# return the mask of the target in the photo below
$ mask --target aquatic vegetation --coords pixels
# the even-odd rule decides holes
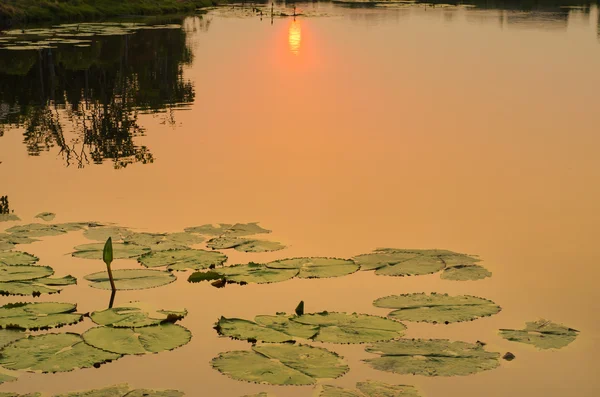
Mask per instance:
[[[4,328],[30,330],[46,329],[75,324],[83,320],[83,315],[76,313],[76,305],[68,303],[44,302],[39,303],[20,303],[8,304],[0,307],[0,328]]]
[[[81,368],[86,368],[100,365],[106,362],[118,359],[121,355],[112,353],[96,348],[85,343],[79,334],[71,333],[60,333],[31,336],[14,341],[0,350],[0,365],[6,368],[14,370],[26,370],[32,372],[63,372]]]
[[[479,265],[460,265],[446,268],[441,274],[441,278],[443,279],[459,281],[476,280],[485,279],[483,278],[491,277],[492,273],[490,271]]]
[[[185,232],[211,236],[223,236],[236,237],[260,234],[271,233],[271,231],[263,228],[256,222],[248,223],[225,224],[223,223],[215,225],[211,224],[207,224],[199,226],[184,228]]]
[[[48,266],[24,265],[10,265],[0,264],[0,282],[31,280],[46,277],[55,273],[52,268]]]
[[[191,233],[180,232],[178,233],[163,234],[159,233],[133,233],[124,237],[124,242],[135,244],[147,247],[155,251],[162,250],[183,249],[187,249],[189,245],[199,244],[203,242],[205,238]]]
[[[273,395],[265,392],[263,392],[256,394],[240,396],[243,397],[274,397]],[[0,396],[1,397],[1,394]]]
[[[493,369],[499,366],[499,353],[485,351],[481,345],[458,341],[453,342],[441,339],[400,339],[392,341],[381,342],[370,345],[365,350],[370,353],[378,354],[380,357],[363,360],[375,369],[400,374],[409,374],[429,376],[457,376],[468,375],[487,370]]]
[[[119,328],[130,328],[157,325],[167,322],[174,322],[184,318],[187,314],[187,310],[182,310],[174,311],[170,310],[156,309],[140,302],[131,302],[123,306],[90,313],[90,317],[97,325],[109,326]]]
[[[116,288],[118,290],[132,290],[152,288],[162,286],[173,282],[177,279],[173,274],[167,271],[144,269],[119,269],[112,271]],[[111,290],[110,279],[107,272],[98,272],[83,277],[90,282],[90,286],[101,289]]]
[[[21,330],[9,329],[0,329],[0,348],[1,348],[15,341],[23,338],[27,336],[27,334]]]
[[[194,249],[185,249],[181,250],[171,250],[155,252],[150,252],[143,255],[138,258],[138,262],[147,267],[152,268],[156,267],[167,266],[168,270],[201,270],[221,266],[227,260],[227,256],[219,252]]]
[[[345,374],[350,369],[338,355],[325,349],[304,345],[286,344],[270,344],[253,346],[251,351],[235,351],[224,353],[213,359],[211,363],[213,367],[222,373],[234,379],[243,381],[276,385],[313,385],[320,379],[331,379],[339,377]]]
[[[249,283],[259,283],[257,284],[279,282],[289,280],[298,274],[298,269],[272,269],[262,264],[252,263],[244,265],[236,265],[215,269],[214,272],[218,273],[229,282],[233,282],[242,284]]]
[[[377,381],[368,380],[366,381],[357,383],[357,390],[352,390],[330,385],[322,385],[318,391],[317,397],[405,397],[420,397],[421,395],[414,386],[406,385],[392,385]]]
[[[226,236],[218,237],[209,240],[206,245],[213,250],[222,249],[234,249],[241,252],[268,252],[281,250],[286,247],[282,244],[277,242],[264,240],[259,240]]]
[[[90,227],[84,231],[83,235],[87,238],[92,240],[101,241],[105,241],[109,238],[116,242],[121,242],[128,236],[135,233],[127,228],[116,226],[108,226],[98,225],[100,226]]]
[[[272,316],[266,315],[255,316],[255,322],[241,319],[221,317],[217,323],[215,328],[220,335],[227,336],[234,339],[275,343],[292,341],[297,338],[308,339],[321,342],[338,343],[361,343],[381,341],[402,337],[406,328],[402,323],[384,318],[365,314],[328,312],[319,313],[288,316],[281,314]]]
[[[16,236],[32,238],[41,237],[56,236],[70,232],[84,229],[88,224],[86,223],[74,223],[52,224],[45,224],[36,223],[24,225],[14,226],[10,228],[6,229],[6,231]]]
[[[559,349],[568,345],[576,339],[579,331],[560,324],[556,324],[548,320],[542,320],[527,322],[525,328],[521,330],[505,329],[501,329],[499,333],[501,337],[511,341],[530,344],[540,349]]]
[[[20,219],[17,215],[10,213],[12,214],[0,214],[0,222],[15,221],[19,221]]]
[[[195,283],[206,281],[224,280],[223,276],[220,274],[216,272],[212,271],[208,271],[204,272],[195,272],[189,276],[188,281],[188,282]]]
[[[411,294],[395,295],[377,299],[373,302],[374,306],[383,308],[398,309],[389,313],[388,316],[398,320],[421,322],[440,323],[451,323],[465,321],[471,321],[481,317],[490,316],[499,312],[501,308],[491,301],[486,299],[465,295],[451,296],[447,294],[441,294],[433,293],[429,295],[424,293],[415,293]]]
[[[43,212],[36,215],[35,218],[38,218],[48,222],[53,220],[55,218],[56,214],[51,212]]]
[[[132,328],[96,327],[88,330],[82,334],[82,338],[87,344],[106,351],[123,355],[155,353],[171,350],[184,345],[190,341],[192,336],[190,331],[179,325],[168,323],[163,323],[159,325],[147,326]]]
[[[6,265],[10,266],[17,265],[31,265],[37,262],[40,259],[31,254],[25,252],[13,251],[7,252],[0,252],[0,265]]]
[[[0,222],[13,221],[19,221],[20,219],[19,217],[15,215],[11,212],[9,203],[8,198],[8,196],[0,196]],[[2,44],[0,41],[0,45]]]
[[[76,279],[70,275],[59,278],[55,278],[47,277],[31,280],[4,282],[0,282],[0,295],[13,295],[28,296],[28,295],[36,297],[42,294],[51,294],[60,293],[62,290],[62,286],[73,285],[77,283]]]
[[[114,259],[121,259],[134,258],[150,251],[149,248],[133,244],[121,243],[112,243]],[[72,254],[73,257],[88,259],[102,259],[103,257],[104,248],[105,244],[101,243],[91,243],[77,246],[74,248],[75,250]]]
[[[304,258],[296,258],[279,260],[267,263],[265,266],[272,269],[297,269],[299,273],[294,277],[305,278],[318,278],[337,277],[347,275],[358,271],[359,267],[356,263],[351,260],[334,258],[314,257],[306,257]]]

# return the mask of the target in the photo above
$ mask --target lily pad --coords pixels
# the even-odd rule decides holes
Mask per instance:
[[[39,240],[25,236],[20,235],[16,234],[0,233],[0,243],[3,242],[14,244],[27,244],[35,242]]]
[[[332,379],[344,375],[349,369],[338,355],[325,349],[304,345],[280,344],[269,344],[265,345],[253,346],[251,351],[235,351],[224,353],[213,359],[211,363],[213,367],[222,373],[234,379],[243,381],[276,385],[314,385],[318,379]]]
[[[4,251],[11,250],[15,247],[15,244],[10,242],[4,241],[0,241],[0,251]]]
[[[249,223],[243,224],[239,223],[235,224],[221,224],[215,225],[211,224],[207,224],[200,226],[192,227],[184,229],[186,232],[195,233],[212,236],[244,236],[268,233],[272,231],[262,228],[255,221],[254,223]]]
[[[6,330],[2,329],[4,330],[0,330],[0,348],[1,348],[15,341],[23,338],[27,336],[28,335],[24,332],[20,330],[8,329]]]
[[[229,281],[239,283],[272,283],[284,281],[295,277],[298,273],[298,269],[271,269],[262,264],[250,263],[245,265],[238,265],[225,267],[217,269],[216,272],[224,276]]]
[[[167,271],[144,269],[119,269],[112,271],[115,284],[117,290],[135,290],[152,288],[162,286],[171,283],[177,279],[174,275]],[[99,272],[85,276],[85,279],[91,282],[90,285],[95,288],[110,290],[111,288],[109,277],[107,272]]]
[[[154,268],[152,267],[168,266],[168,270],[189,270],[187,269],[198,270],[221,266],[227,260],[227,256],[219,252],[191,249],[185,250],[172,250],[147,253],[138,258],[138,262],[147,267]]]
[[[15,221],[19,221],[20,219],[17,215],[11,214],[0,214],[0,222]]]
[[[446,294],[439,294],[433,293],[430,295],[423,293],[413,293],[415,294],[394,295],[377,299],[373,302],[374,306],[384,308],[397,309],[388,314],[388,316],[398,320],[436,323],[442,322],[449,323],[465,321],[471,321],[481,317],[490,316],[499,312],[502,309],[493,302],[489,300],[468,295],[450,296]]]
[[[185,394],[176,390],[161,390],[139,389],[132,390],[128,384],[121,384],[99,389],[55,395],[54,397],[180,397]]]
[[[298,269],[298,273],[295,277],[304,278],[316,278],[337,277],[347,275],[358,271],[359,267],[353,261],[344,259],[317,257],[308,257],[304,258],[296,258],[280,260],[267,263],[265,266],[272,269]]]
[[[25,252],[13,251],[7,251],[5,252],[0,252],[0,265],[31,265],[37,262],[40,259],[35,256]]]
[[[323,385],[317,397],[405,397],[419,397],[421,396],[414,386],[404,385],[391,385],[381,382],[369,380],[367,381],[357,383],[357,390],[352,390],[330,385]]]
[[[559,349],[566,346],[575,340],[579,332],[576,330],[563,325],[554,323],[548,320],[539,320],[534,322],[527,322],[525,328],[521,330],[505,329],[500,329],[500,336],[510,341],[519,342],[533,345],[540,349]]]
[[[126,394],[124,397],[180,397],[185,396],[183,392],[176,390],[160,390],[140,389],[136,389]]]
[[[68,303],[41,302],[39,303],[22,303],[8,304],[0,307],[0,328],[5,328],[31,330],[46,329],[75,324],[83,320],[83,315],[75,313],[76,305]]]
[[[166,323],[159,325],[136,328],[124,328],[102,327],[92,328],[85,332],[82,336],[86,343],[97,348],[110,352],[121,354],[139,354],[156,353],[175,349],[188,343],[191,339],[191,335],[190,331],[179,325]]]
[[[134,233],[134,232],[129,229],[123,227],[113,226],[99,226],[97,227],[91,227],[84,232],[84,235],[87,239],[105,242],[109,237],[112,238],[112,241],[115,242],[121,241],[126,237]]]
[[[241,319],[229,319],[221,317],[215,328],[222,335],[241,340],[258,341],[273,343],[290,341],[296,338],[312,339],[316,341],[334,343],[362,343],[388,340],[401,337],[406,327],[401,323],[385,318],[365,314],[325,312],[311,314],[306,314],[299,316],[257,316],[254,322]]]
[[[492,273],[490,271],[479,265],[463,265],[459,266],[455,266],[446,268],[441,274],[442,279],[459,281],[478,280],[486,278],[491,277]]]
[[[222,275],[216,272],[212,271],[207,271],[205,272],[195,272],[190,275],[187,282],[196,283],[204,281],[211,281],[224,279]]]
[[[106,362],[118,359],[120,355],[101,350],[86,344],[79,334],[69,333],[62,333],[58,334],[48,334],[32,336],[18,340],[6,346],[0,350],[0,365],[8,369],[47,372],[65,372],[80,368],[85,368],[99,365]]]
[[[56,216],[56,214],[51,212],[42,212],[35,216],[35,218],[37,218],[41,219],[45,221],[52,221]]]
[[[173,311],[165,310],[158,310],[140,302],[130,302],[125,306],[112,308],[100,311],[93,312],[90,316],[95,324],[120,328],[124,327],[129,328],[156,325],[167,322],[174,322],[183,318],[188,314],[186,310]]]
[[[22,265],[6,265],[0,264],[0,282],[31,280],[41,278],[52,275],[54,272],[52,268],[48,266]]]
[[[400,374],[409,374],[429,376],[459,376],[473,374],[481,371],[493,369],[499,366],[499,353],[485,351],[481,345],[458,341],[452,342],[447,340],[437,339],[428,340],[422,339],[400,339],[392,341],[375,343],[366,348],[367,352],[380,355],[380,357],[363,360],[375,369]]]
[[[26,225],[14,226],[5,230],[8,232],[16,235],[30,237],[28,238],[55,236],[67,233],[67,231],[59,225],[43,224],[35,223]]]
[[[54,286],[60,286],[73,285],[77,284],[77,279],[70,275],[60,277],[46,277],[34,280],[37,283],[45,285]]]
[[[113,243],[113,259],[119,259],[134,258],[150,251],[149,248],[133,244],[119,243]],[[90,259],[102,259],[103,257],[104,243],[90,243],[92,244],[87,244],[76,246],[72,256],[79,258]]]
[[[234,249],[241,252],[252,252],[256,253],[277,251],[286,248],[283,244],[273,241],[249,239],[236,237],[223,236],[221,237],[217,237],[212,239],[207,242],[207,247],[214,250],[221,249]]]
[[[6,282],[4,283],[0,282],[0,295],[9,295],[32,296],[38,296],[42,294],[51,294],[58,293],[63,289],[50,287],[38,282],[38,280],[27,280],[29,281],[17,282]]]
[[[380,275],[397,276],[422,275],[435,273],[450,265],[471,264],[480,260],[467,255],[445,250],[412,250],[388,248],[380,248],[369,254],[359,255],[352,259],[361,267],[361,270],[376,270],[376,274]]]

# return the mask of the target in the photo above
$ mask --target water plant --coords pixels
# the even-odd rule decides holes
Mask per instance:
[[[533,322],[527,322],[525,328],[520,330],[508,329],[501,329],[499,333],[501,337],[511,341],[530,344],[540,349],[560,349],[572,343],[577,337],[579,331],[568,327],[561,324],[557,324],[548,320],[541,319]]]
[[[420,397],[421,395],[414,386],[406,385],[392,385],[377,381],[369,380],[362,382],[358,382],[356,385],[357,390],[352,390],[330,385],[322,385],[317,388],[317,397]]]

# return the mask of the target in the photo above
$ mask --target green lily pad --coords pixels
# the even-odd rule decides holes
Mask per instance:
[[[234,249],[241,252],[252,252],[256,253],[277,251],[286,248],[283,244],[273,241],[249,239],[236,237],[223,236],[221,237],[217,237],[212,239],[207,242],[207,247],[214,250],[221,249]]]
[[[459,281],[478,280],[486,278],[491,277],[492,273],[490,271],[479,265],[463,265],[459,266],[455,266],[446,268],[441,274],[442,279]]]
[[[376,270],[376,274],[380,275],[397,276],[420,275],[435,273],[443,269],[447,266],[465,264],[473,264],[480,259],[466,255],[445,250],[413,250],[386,248],[381,248],[369,254],[358,255],[352,259],[361,267],[361,270]]]
[[[96,227],[91,227],[84,232],[84,236],[89,239],[104,242],[110,237],[113,242],[117,242],[121,241],[128,236],[133,234],[134,232],[129,229],[121,227],[115,226],[100,226]]]
[[[269,344],[265,345],[253,346],[251,351],[235,351],[224,353],[213,359],[211,363],[213,367],[222,373],[234,379],[243,381],[276,385],[314,385],[318,379],[332,379],[344,375],[349,369],[338,355],[325,349],[304,345],[282,344]]]
[[[132,390],[128,384],[121,384],[104,388],[56,395],[53,397],[180,397],[185,394],[176,390],[161,390],[139,389]]]
[[[58,286],[77,285],[77,279],[70,275],[61,277],[46,277],[34,280],[34,282],[44,285],[53,286]]]
[[[16,282],[0,282],[0,295],[8,295],[31,296],[38,296],[42,294],[50,294],[59,293],[61,290],[61,288],[55,288],[47,286],[37,282],[39,280],[28,280],[30,281]]]
[[[221,266],[227,260],[227,256],[219,252],[193,249],[186,249],[184,250],[172,250],[147,253],[138,258],[138,262],[147,267],[154,268],[152,267],[168,266],[168,270],[189,270],[187,269],[198,270]]]
[[[0,252],[0,265],[31,265],[37,262],[40,259],[35,256],[25,252],[13,251],[8,251],[6,252]]]
[[[174,322],[183,318],[188,314],[186,310],[173,311],[165,310],[158,310],[148,305],[138,302],[130,302],[125,306],[112,308],[100,311],[93,312],[90,316],[95,324],[120,328],[124,327],[129,328],[156,325],[167,322]]]
[[[134,258],[150,251],[149,248],[133,244],[119,243],[113,243],[113,259],[119,259]],[[75,248],[75,252],[71,253],[73,257],[88,259],[102,259],[103,257],[104,243],[92,243],[76,246]]]
[[[447,340],[437,339],[428,340],[422,339],[400,339],[392,341],[375,343],[366,348],[367,352],[380,355],[380,357],[363,360],[375,369],[400,374],[411,374],[429,376],[459,376],[473,374],[481,371],[493,369],[499,366],[499,353],[485,351],[482,346],[460,341],[452,342]]]
[[[284,281],[295,277],[298,273],[298,269],[271,269],[262,264],[251,263],[244,265],[238,265],[225,267],[216,269],[215,271],[225,277],[229,281],[239,283],[256,283],[260,284],[265,283],[272,283]]]
[[[413,293],[415,294],[394,295],[377,299],[373,302],[374,306],[384,308],[397,309],[388,314],[388,316],[398,320],[435,323],[442,322],[449,323],[465,321],[471,321],[481,317],[490,316],[499,312],[502,309],[492,301],[468,295],[450,296],[446,294],[439,294],[433,293],[430,295],[423,293]]]
[[[192,245],[199,244],[205,241],[205,238],[191,233],[181,232],[177,232],[175,233],[170,233],[165,236],[166,241],[174,244],[178,244],[186,246]]]
[[[5,251],[12,250],[15,246],[15,244],[10,242],[4,241],[0,241],[0,251]]]
[[[16,372],[11,371],[3,368],[0,368],[0,384],[2,384],[6,382],[10,382],[16,380],[19,374]],[[20,395],[9,393],[7,393],[5,394],[9,396],[15,395],[13,396],[20,396]],[[4,393],[0,393],[0,397],[3,397]]]
[[[51,212],[42,212],[35,216],[35,218],[37,218],[41,219],[45,221],[52,221],[56,216],[56,214]]]
[[[186,232],[195,233],[212,236],[242,236],[270,233],[271,231],[263,228],[258,225],[258,223],[250,223],[242,224],[239,223],[235,224],[217,224],[219,225],[208,224],[184,229]]]
[[[8,304],[0,307],[0,328],[22,329],[27,330],[48,329],[68,325],[75,324],[83,320],[83,315],[75,313],[76,305],[68,303],[41,302],[39,303],[22,303]]]
[[[7,329],[4,329],[0,330],[0,348],[1,348],[15,341],[23,338],[27,336],[27,334],[21,330]]]
[[[0,282],[31,280],[41,278],[52,275],[54,272],[52,268],[48,266],[22,265],[6,265],[0,264]]]
[[[20,219],[19,217],[13,214],[0,214],[0,222],[15,221],[19,221]],[[4,48],[6,48],[5,46]]]
[[[30,237],[28,238],[55,236],[67,233],[67,231],[59,225],[43,224],[35,223],[26,225],[14,226],[5,230],[10,233],[21,236]]]
[[[337,277],[347,275],[358,271],[359,267],[353,261],[344,259],[317,257],[309,257],[305,258],[296,258],[279,260],[267,263],[265,266],[272,269],[298,269],[298,273],[295,277],[304,278],[318,278]]]
[[[576,339],[579,331],[560,324],[554,323],[548,320],[540,320],[533,322],[527,322],[525,328],[521,330],[505,329],[500,329],[500,336],[510,341],[525,343],[530,344],[540,349],[559,349],[565,347]]]
[[[112,271],[115,284],[117,290],[135,290],[152,288],[162,286],[171,283],[177,279],[174,275],[167,271],[144,269],[119,269]],[[98,272],[83,277],[92,283],[89,285],[95,288],[110,290],[111,288],[109,277],[107,272]]]
[[[364,314],[357,314],[320,312],[322,313],[306,314],[299,316],[257,316],[256,322],[239,319],[229,319],[221,317],[215,328],[222,335],[241,340],[258,341],[273,343],[288,342],[298,337],[322,342],[337,343],[361,343],[388,340],[400,337],[404,334],[405,326],[398,322],[381,317]]]
[[[39,240],[31,238],[27,236],[24,236],[16,234],[0,233],[0,242],[4,242],[14,244],[27,244],[39,241]]]
[[[92,328],[85,332],[82,336],[86,343],[97,348],[110,352],[121,354],[139,354],[156,353],[175,349],[188,343],[191,339],[191,335],[190,331],[179,325],[166,323],[159,325],[136,328],[124,328],[102,327]]]
[[[381,382],[369,380],[357,383],[357,390],[352,390],[330,385],[323,385],[317,396],[319,397],[419,397],[421,396],[414,386],[404,385],[391,385]]]
[[[86,344],[79,334],[69,333],[62,333],[58,334],[48,334],[32,336],[18,340],[6,346],[0,350],[0,365],[8,369],[47,372],[65,372],[80,368],[86,368],[99,365],[106,362],[118,359],[120,355],[101,350]]]
[[[130,243],[139,245],[151,248],[154,251],[161,251],[173,249],[188,249],[190,245],[198,244],[203,242],[204,238],[195,234],[182,232],[183,233],[172,233],[168,234],[152,233],[134,233],[124,237],[124,241]]]

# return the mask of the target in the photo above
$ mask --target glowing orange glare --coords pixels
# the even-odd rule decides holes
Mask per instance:
[[[295,20],[291,22],[289,27],[288,40],[290,50],[294,55],[298,55],[299,53],[301,42],[301,29],[300,22]]]

